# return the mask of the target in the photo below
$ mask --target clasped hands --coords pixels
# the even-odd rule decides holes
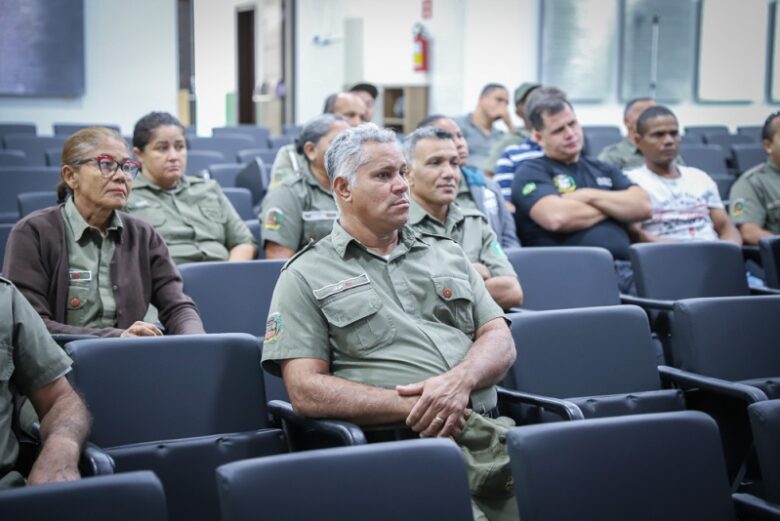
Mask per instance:
[[[468,406],[471,391],[457,375],[451,371],[441,375],[427,379],[423,381],[406,385],[396,386],[396,391],[400,396],[410,398],[417,398],[406,420],[406,425],[422,437],[451,437],[456,438],[460,435],[471,412]]]

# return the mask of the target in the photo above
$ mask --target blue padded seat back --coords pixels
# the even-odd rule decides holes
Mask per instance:
[[[592,306],[604,306],[621,304],[616,274],[610,253],[603,248],[585,247],[524,247],[507,249],[506,253],[523,287],[524,299],[523,308],[531,310],[565,309]]]
[[[632,521],[685,520],[690,521],[735,521],[735,517],[718,429],[712,418],[700,412],[686,411],[534,425],[511,429],[507,436],[520,518],[524,521],[569,521],[573,520]]]
[[[290,520],[347,521],[353,520],[390,521],[427,521],[431,520],[468,521],[473,519],[463,455],[455,443],[447,439],[417,439],[406,441],[327,449],[247,460],[222,466],[217,471],[222,521]]]
[[[102,447],[110,447],[135,443],[262,429],[267,425],[266,404],[260,360],[260,346],[258,338],[245,334],[224,334],[130,338],[104,338],[69,342],[65,348],[75,362],[69,377],[83,395],[93,417],[91,441]]]
[[[753,436],[764,486],[764,492],[767,499],[780,505],[780,400],[775,399],[751,404],[748,409]]]
[[[780,334],[780,296],[741,297],[681,300],[675,303],[672,323],[671,347],[676,365],[683,369],[709,376],[735,381],[762,378],[780,377],[780,350],[777,345]]]
[[[722,241],[699,241],[687,243],[654,243],[634,244],[629,249],[638,293],[640,297],[656,299],[675,300],[690,298],[725,296],[741,296],[749,294],[741,248],[734,244]]]
[[[511,328],[517,350],[517,359],[511,370],[513,387],[517,390],[560,398],[593,396],[659,390],[661,386],[647,316],[643,310],[635,306],[610,306],[602,307],[513,314]]]

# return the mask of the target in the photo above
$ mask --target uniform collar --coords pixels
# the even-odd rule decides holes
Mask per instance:
[[[780,174],[780,166],[779,166],[773,162],[771,158],[767,158],[767,163],[770,169],[771,170],[775,173]]]
[[[80,213],[76,207],[72,197],[69,197],[64,206],[64,210],[67,223],[70,227],[75,240],[79,241],[83,238],[84,234],[91,230],[95,230],[100,233],[98,229],[88,224]],[[116,211],[114,211],[107,231],[115,234],[118,241],[121,236],[121,231],[123,227],[121,219]]]
[[[345,257],[349,245],[354,242],[357,247],[361,248],[370,253],[376,255],[365,246],[343,229],[338,220],[333,222],[333,228],[329,236],[332,244],[336,252],[341,258]],[[408,225],[404,225],[399,231],[399,242],[391,253],[390,258],[393,258],[406,252],[419,244],[423,244],[418,234]],[[398,253],[400,245],[402,249],[401,253]]]
[[[464,219],[464,215],[457,203],[450,204],[448,210],[444,223],[441,223],[431,215],[418,203],[412,198],[410,198],[410,208],[408,224],[413,227],[419,224],[427,219],[439,225],[443,225],[446,229],[450,229],[451,225],[459,222]]]
[[[133,182],[132,189],[146,189],[158,192],[171,193],[175,194],[189,187],[193,183],[192,179],[185,175],[182,176],[176,186],[169,190],[164,189],[155,184],[154,182],[142,173],[138,174]],[[202,180],[198,178],[194,178],[194,182],[202,182]]]
[[[304,161],[301,170],[301,175],[304,181],[310,185],[330,195],[332,194],[332,192],[324,189],[320,182],[314,175],[307,161]]]

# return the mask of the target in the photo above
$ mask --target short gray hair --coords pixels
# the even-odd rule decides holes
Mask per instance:
[[[551,115],[555,115],[564,110],[566,106],[572,107],[566,97],[566,93],[557,87],[549,86],[545,86],[532,91],[528,96],[525,107],[525,112],[528,116],[529,121],[534,130],[541,131],[544,126],[543,116],[546,112]]]
[[[407,164],[412,164],[414,157],[414,153],[418,142],[424,139],[453,140],[452,134],[439,128],[432,126],[425,126],[417,129],[408,135],[403,144],[403,151]]]
[[[364,143],[389,143],[398,145],[394,132],[386,129],[381,129],[373,123],[365,123],[356,127],[350,128],[339,134],[332,142],[327,151],[325,158],[325,164],[327,173],[332,186],[336,178],[345,177],[349,185],[354,185],[358,168],[368,161],[363,149]]]
[[[295,140],[296,150],[299,154],[304,155],[303,148],[308,141],[315,145],[329,132],[334,124],[339,121],[347,122],[342,116],[331,114],[326,114],[317,117],[305,124],[300,133],[299,137]]]

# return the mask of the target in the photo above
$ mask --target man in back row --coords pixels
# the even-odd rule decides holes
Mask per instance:
[[[647,109],[655,105],[655,101],[652,98],[634,98],[626,104],[624,111],[624,124],[626,128],[627,134],[625,138],[619,142],[605,147],[598,155],[599,160],[612,165],[623,171],[643,166],[645,163],[641,150],[638,149],[636,143],[636,126],[639,116]]]
[[[334,114],[343,117],[349,125],[354,127],[363,123],[367,113],[366,105],[358,94],[353,92],[343,92],[328,96],[325,103],[323,114]],[[295,143],[291,143],[280,148],[275,158],[271,172],[269,190],[278,187],[283,179],[292,175],[302,175],[302,170],[307,158],[297,152]]]
[[[628,253],[630,242],[626,226],[631,223],[647,219],[653,212],[647,194],[613,166],[581,155],[583,144],[583,133],[572,107],[566,99],[558,96],[547,96],[533,103],[529,117],[534,130],[534,139],[543,147],[545,156],[523,162],[513,182],[512,199],[517,209],[515,215],[521,241],[528,246],[591,246],[604,247],[612,253],[619,279],[620,291],[632,292],[633,278]]]
[[[652,218],[640,223],[632,223],[630,230],[633,242],[652,242],[710,240],[727,240],[741,246],[742,241],[739,233],[726,212],[714,180],[702,170],[677,164],[680,147],[679,124],[673,112],[664,106],[652,106],[641,113],[636,122],[634,136],[636,146],[645,162],[643,166],[627,171],[626,175],[649,194],[653,210]]]
[[[780,234],[780,112],[775,112],[766,119],[762,131],[762,143],[767,155],[767,161],[747,171],[738,178],[730,191],[730,214],[738,228],[746,245],[757,245],[760,239]]]
[[[493,146],[505,133],[493,125],[501,119],[509,131],[514,131],[514,126],[508,111],[509,94],[505,86],[495,83],[491,83],[484,86],[474,111],[454,119],[463,134],[468,146],[470,165],[484,171],[488,157]]]
[[[495,388],[513,362],[517,352],[502,312],[487,292],[484,283],[460,247],[449,238],[417,232],[406,226],[409,215],[409,197],[405,162],[393,133],[368,124],[342,132],[327,149],[326,166],[340,214],[331,234],[306,248],[286,264],[275,287],[267,322],[263,354],[263,368],[283,377],[294,411],[303,416],[345,419],[366,427],[404,423],[408,427],[367,433],[368,437],[392,435],[392,439],[421,436],[453,437],[462,449],[486,465],[468,467],[476,520],[518,520],[505,445],[498,441],[512,420],[496,418],[497,393]],[[499,483],[485,491],[484,483]]]

